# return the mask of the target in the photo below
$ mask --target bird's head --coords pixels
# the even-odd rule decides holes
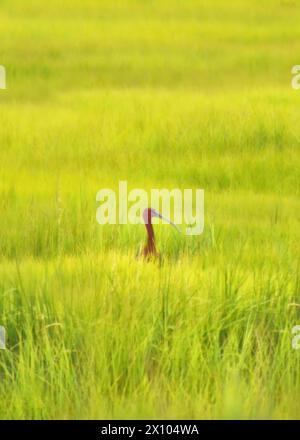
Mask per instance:
[[[177,225],[169,219],[165,217],[156,210],[152,208],[146,208],[143,213],[143,219],[146,225],[151,223],[152,216],[153,217],[157,217],[165,221],[171,225],[179,232],[181,232]]]

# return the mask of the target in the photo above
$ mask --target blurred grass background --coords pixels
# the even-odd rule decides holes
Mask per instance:
[[[0,5],[0,63],[7,68],[7,91],[0,90],[0,324],[7,328],[7,351],[0,351],[0,418],[299,418],[299,353],[291,348],[291,328],[299,322],[300,189],[299,116],[300,93],[291,89],[291,68],[300,61],[299,5],[293,0],[255,1],[137,1],[55,0],[46,4],[35,0],[1,0]],[[127,180],[130,188],[205,188],[205,231],[198,237],[179,236],[164,226],[156,227],[158,246],[164,257],[162,266],[136,261],[135,254],[146,236],[143,226],[100,226],[95,222],[97,190],[104,187],[118,188],[118,180]]]

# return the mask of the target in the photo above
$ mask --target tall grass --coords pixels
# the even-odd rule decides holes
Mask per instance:
[[[298,94],[290,88],[290,68],[297,63],[300,41],[298,34],[299,8],[292,2],[253,1],[251,11],[244,1],[202,1],[120,2],[72,1],[43,3],[32,0],[1,1],[0,26],[0,64],[6,65],[8,89],[0,92],[0,324],[7,329],[7,349],[0,352],[0,418],[299,418],[299,351],[291,349],[292,327],[300,322],[300,223],[300,140]],[[118,188],[118,180],[126,179],[130,188],[205,188],[205,232],[199,237],[180,236],[164,225],[156,226],[157,245],[163,256],[161,264],[146,264],[135,256],[146,235],[143,226],[99,226],[96,222],[96,192],[103,187]]]

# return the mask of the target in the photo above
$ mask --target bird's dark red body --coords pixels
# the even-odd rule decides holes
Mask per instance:
[[[147,259],[159,257],[159,254],[156,249],[155,242],[154,232],[152,222],[152,217],[157,217],[172,225],[174,227],[180,232],[177,226],[170,220],[163,216],[157,211],[151,208],[146,208],[143,213],[143,218],[147,232],[147,241],[146,245],[140,254]]]

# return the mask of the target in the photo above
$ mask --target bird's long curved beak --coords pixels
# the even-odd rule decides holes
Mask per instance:
[[[156,211],[155,214],[158,217],[165,221],[171,225],[180,233],[181,233],[181,231],[179,227],[173,222],[169,219],[163,216],[163,215]]]

